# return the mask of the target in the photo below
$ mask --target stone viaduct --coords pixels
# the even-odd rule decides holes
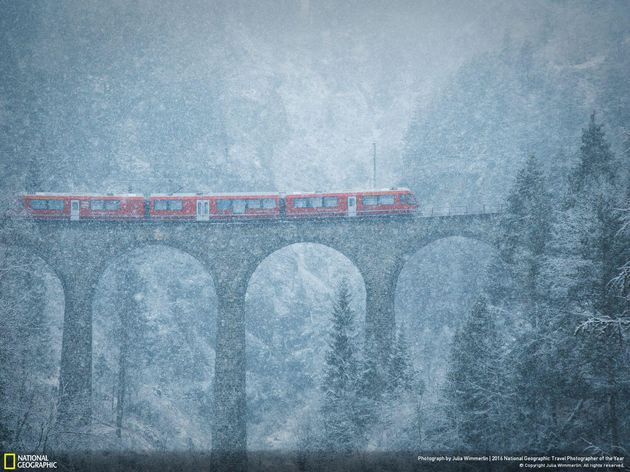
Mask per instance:
[[[336,219],[248,222],[90,222],[5,220],[0,227],[0,244],[25,248],[45,261],[60,280],[64,291],[65,301],[59,392],[58,423],[63,431],[89,427],[91,415],[92,361],[92,299],[98,280],[112,259],[148,245],[161,245],[177,249],[194,257],[213,277],[218,303],[214,396],[213,455],[223,457],[228,469],[241,469],[246,460],[245,319],[245,297],[250,277],[261,262],[276,250],[295,243],[318,243],[339,251],[355,264],[364,279],[366,294],[365,333],[373,338],[376,356],[386,357],[392,340],[394,327],[394,298],[397,279],[406,259],[424,246],[438,239],[454,236],[469,237],[492,244],[496,213],[457,216]]]

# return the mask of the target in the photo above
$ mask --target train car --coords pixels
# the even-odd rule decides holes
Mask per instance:
[[[148,211],[150,219],[161,220],[185,220],[208,221],[215,219],[267,218],[278,217],[280,213],[280,193],[240,193],[218,194],[203,194],[155,194],[150,196],[148,200]]]
[[[417,208],[417,203],[414,195],[409,189],[405,188],[387,190],[358,192],[357,195],[357,216],[365,216],[398,214],[412,214]]]
[[[163,220],[193,220],[197,219],[197,201],[202,202],[204,196],[195,194],[178,193],[176,194],[154,194],[149,196],[148,201],[148,214],[150,219]],[[203,203],[199,206],[203,207]]]
[[[349,207],[356,203],[356,196],[354,198],[345,192],[332,192],[328,193],[315,192],[311,193],[294,193],[286,195],[284,199],[284,210],[285,216],[289,218],[298,217],[309,217],[342,216],[350,215]]]
[[[389,215],[412,214],[417,208],[417,203],[413,194],[409,189],[402,188],[398,189],[389,189],[373,191],[339,192],[322,193],[318,192],[310,193],[295,193],[285,196],[285,216],[289,218],[326,217],[344,216],[351,217],[374,216],[378,215],[385,216]]]
[[[200,221],[246,219],[346,217],[382,216],[412,214],[417,208],[415,197],[408,188],[369,191],[292,193],[287,195],[273,192],[257,193],[225,193],[209,194],[199,193],[154,194],[147,197],[135,194],[75,194],[41,193],[22,195],[25,216],[40,219],[95,220],[127,220],[132,219],[189,221]]]
[[[237,218],[271,218],[280,216],[281,208],[281,199],[279,193],[240,193],[238,194],[216,194],[211,198],[213,199],[212,216],[225,219]]]
[[[142,219],[145,215],[144,196],[135,194],[120,194],[116,195],[110,194],[73,194],[51,193],[22,194],[23,208],[27,216],[38,219],[55,220],[69,220],[73,221],[84,220],[119,220]]]

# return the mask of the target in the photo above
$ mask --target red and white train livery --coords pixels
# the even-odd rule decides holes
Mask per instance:
[[[305,192],[287,194],[275,192],[239,193],[154,194],[147,196],[135,194],[72,194],[44,193],[26,194],[22,196],[24,214],[28,217],[39,219],[92,220],[181,220],[204,221],[244,219],[349,217],[408,215],[414,213],[418,206],[412,192],[404,187],[395,189],[340,192]]]

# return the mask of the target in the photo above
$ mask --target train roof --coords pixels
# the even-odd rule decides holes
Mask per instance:
[[[219,192],[215,193],[211,192],[185,193],[153,193],[148,196],[153,197],[184,197],[207,196],[223,196],[227,197],[232,196],[263,196],[298,195],[327,194],[341,194],[382,192],[411,191],[407,188],[401,187],[399,188],[369,189],[365,190],[338,190],[324,191],[320,190],[308,191],[278,192],[274,191],[264,192]]]
[[[407,191],[411,192],[409,188],[401,187],[394,188],[372,189],[348,190],[339,190],[323,191],[319,190],[313,191],[299,191],[287,193],[287,195],[302,195],[325,194],[342,194],[365,193],[395,192],[400,191]]]
[[[151,193],[146,197],[190,197],[205,196],[234,197],[245,196],[249,197],[262,196],[276,196],[289,195],[293,196],[300,195],[336,194],[371,193],[390,192],[403,191],[410,192],[410,189],[405,187],[399,187],[397,188],[369,189],[355,190],[336,190],[324,191],[320,190],[308,191],[279,192],[275,191],[261,192],[220,192],[216,193],[210,192],[182,193]],[[37,192],[33,193],[22,193],[21,196],[52,197],[98,197],[145,198],[144,194],[126,193],[68,193],[46,192]]]
[[[186,197],[209,196],[279,196],[281,192],[244,192],[222,193],[202,192],[197,193],[153,193],[148,196],[151,197]]]
[[[34,193],[22,193],[21,196],[31,196],[44,197],[48,196],[61,197],[126,197],[143,197],[143,194],[119,193],[67,193],[45,192],[36,192]]]

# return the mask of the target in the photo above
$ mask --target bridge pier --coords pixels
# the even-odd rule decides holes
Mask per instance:
[[[75,257],[74,264],[62,263],[60,276],[64,291],[65,301],[59,385],[59,399],[55,431],[54,443],[56,448],[67,451],[89,450],[91,439],[90,435],[92,411],[92,305],[94,285],[96,280],[96,271],[95,266]]]
[[[218,299],[218,309],[214,393],[214,414],[212,448],[213,462],[216,470],[235,471],[245,471],[247,467],[246,449],[247,445],[246,424],[246,364],[245,297],[250,273],[250,269],[238,263],[238,257],[226,258],[215,267],[214,276],[215,286]]]
[[[395,334],[395,295],[397,279],[402,265],[402,258],[396,255],[389,255],[385,254],[381,257],[376,258],[371,254],[367,254],[363,257],[359,258],[358,267],[363,277],[366,290],[366,310],[365,329],[366,349],[371,352],[366,353],[379,361],[380,367],[384,368],[389,358]]]

